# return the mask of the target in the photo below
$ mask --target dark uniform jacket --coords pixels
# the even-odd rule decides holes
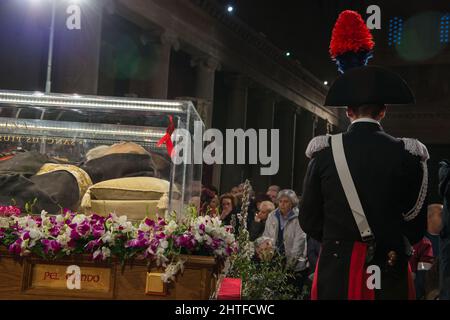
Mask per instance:
[[[377,122],[354,122],[343,135],[344,150],[350,171],[363,208],[376,241],[376,261],[382,263],[389,251],[393,250],[406,260],[404,235],[412,245],[421,240],[426,228],[426,201],[419,201],[420,211],[415,219],[408,222],[404,220],[402,214],[408,212],[417,205],[420,188],[427,184],[422,181],[424,171],[421,162],[421,157],[429,156],[424,145],[414,139],[404,140],[395,138],[385,133]],[[313,139],[308,148],[307,153],[311,158],[305,178],[299,218],[302,229],[309,235],[322,243],[321,260],[325,256],[350,258],[352,251],[351,247],[353,242],[362,240],[342,187],[334,162],[331,146],[331,138],[323,136]],[[334,268],[331,260],[328,268]],[[341,263],[340,267],[344,268],[345,263]]]

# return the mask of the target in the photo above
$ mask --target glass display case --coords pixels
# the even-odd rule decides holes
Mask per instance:
[[[50,94],[10,91],[0,91],[0,205],[27,206],[34,214],[44,210],[50,213],[57,213],[65,209],[90,213],[107,214],[114,212],[137,220],[149,215],[173,210],[182,215],[184,205],[200,202],[202,165],[193,163],[194,152],[180,153],[185,161],[179,161],[178,154],[169,155],[165,145],[157,145],[169,130],[172,118],[173,128],[186,129],[192,142],[185,144],[187,148],[193,148],[194,126],[203,128],[203,123],[191,102],[183,101],[168,101],[89,96]]]

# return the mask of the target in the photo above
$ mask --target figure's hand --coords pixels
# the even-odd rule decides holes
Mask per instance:
[[[260,222],[267,220],[268,214],[268,212],[260,211],[255,215],[255,221]]]

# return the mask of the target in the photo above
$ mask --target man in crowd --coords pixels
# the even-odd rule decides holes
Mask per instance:
[[[254,241],[262,235],[264,231],[267,218],[270,213],[275,210],[275,205],[270,201],[264,201],[259,204],[259,208],[249,229],[249,233],[250,241]]]
[[[440,247],[439,245],[440,239],[440,234],[442,230],[442,221],[443,205],[435,203],[428,206],[428,212],[427,231],[425,235],[430,241],[432,244],[433,254],[434,258],[439,256]]]

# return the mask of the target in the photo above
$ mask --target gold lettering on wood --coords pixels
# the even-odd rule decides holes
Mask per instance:
[[[67,280],[70,275],[66,273],[68,265],[38,264],[32,265],[31,284],[30,288],[41,288],[63,290],[69,290],[67,286]],[[111,284],[111,268],[90,267],[80,266],[81,272],[81,292],[109,292]]]

